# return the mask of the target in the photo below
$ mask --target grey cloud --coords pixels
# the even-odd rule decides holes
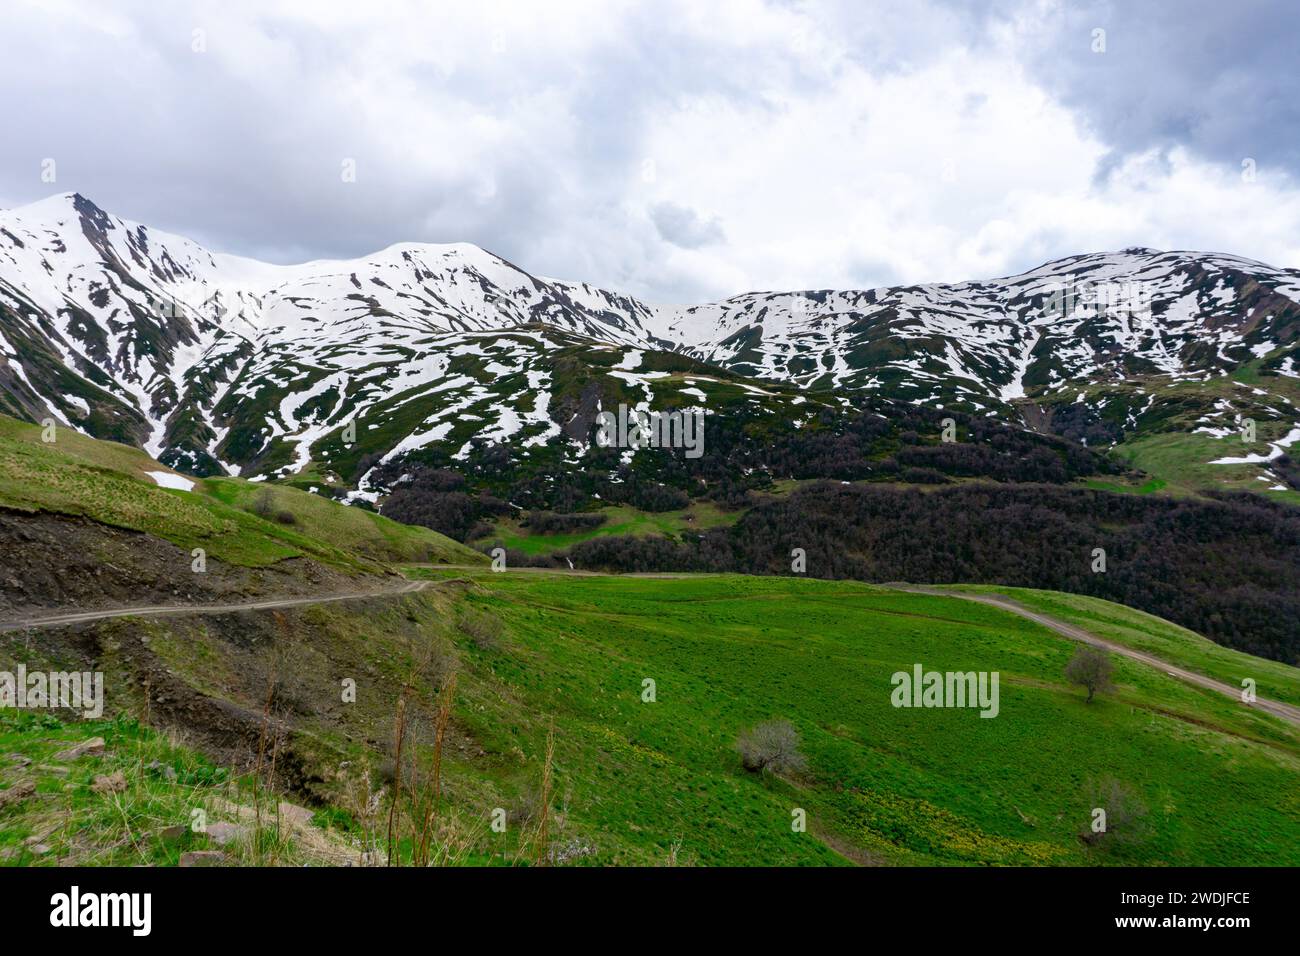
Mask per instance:
[[[704,220],[692,209],[665,200],[657,204],[651,209],[651,217],[660,236],[667,241],[685,249],[694,249],[724,241],[725,235],[722,226],[716,218]]]
[[[1300,70],[1295,69],[1296,38],[1300,33],[1300,5],[1262,0],[1192,0],[1116,3],[1095,0],[1064,5],[1025,48],[1032,74],[1065,105],[1079,111],[1096,134],[1121,155],[1177,146],[1236,170],[1247,156],[1257,161],[1262,176],[1271,168],[1300,177]],[[1105,53],[1092,52],[1092,30],[1105,29]]]
[[[6,147],[0,151],[0,195],[16,204],[75,189],[117,214],[189,236],[215,249],[278,261],[361,255],[399,241],[475,242],[536,273],[592,281],[664,302],[735,294],[745,289],[704,287],[702,274],[666,266],[675,249],[701,249],[726,240],[720,222],[637,190],[637,173],[658,114],[695,97],[772,110],[764,91],[780,90],[791,102],[837,80],[837,66],[802,61],[781,38],[715,35],[653,2],[593,20],[581,57],[567,57],[517,36],[500,55],[488,49],[492,36],[447,34],[438,18],[402,13],[406,30],[429,40],[392,87],[358,94],[357,81],[378,65],[356,59],[362,37],[258,3],[123,3],[85,2],[60,15],[33,5],[8,6],[0,36],[0,99]],[[1148,147],[1182,145],[1234,165],[1252,155],[1261,171],[1300,166],[1300,104],[1288,47],[1300,13],[1273,5],[1172,2],[1067,8],[1031,29],[1022,54],[1033,75],[1092,125],[1117,156]],[[1032,8],[1014,0],[975,4],[934,0],[922,6],[829,2],[781,5],[815,19],[825,33],[849,44],[849,59],[874,75],[914,68],[953,49],[978,49]],[[1087,42],[1094,21],[1109,29],[1107,54],[1090,54]],[[477,49],[484,51],[445,69],[438,50]],[[49,156],[58,161],[58,183],[40,182],[40,161]],[[459,133],[480,121],[497,132],[469,144]],[[207,29],[208,53],[191,52],[194,27]],[[340,182],[340,162],[356,159],[357,182]],[[800,190],[797,182],[773,182],[773,190]],[[966,96],[967,111],[980,109],[978,96]],[[410,133],[418,120],[432,132]]]
[[[509,130],[500,148],[431,167],[401,151],[402,131],[369,123],[367,102],[348,101],[338,64],[348,64],[348,37],[252,7],[126,4],[111,8],[128,29],[99,30],[97,4],[75,23],[29,7],[8,14],[0,46],[0,97],[7,147],[0,155],[0,193],[21,204],[60,191],[78,190],[114,213],[195,238],[219,250],[282,261],[361,255],[399,241],[472,241],[540,273],[608,283],[617,279],[621,264],[648,261],[635,241],[611,242],[629,229],[620,200],[646,152],[641,144],[651,110],[685,95],[748,99],[772,65],[725,54],[725,45],[675,33],[671,22],[650,6],[634,12],[577,64],[516,43],[496,58],[487,51],[491,36],[453,38],[460,43],[484,42],[484,54],[445,74],[424,63],[409,69],[413,98],[394,109],[437,113],[442,106],[499,123]],[[512,104],[551,93],[569,103],[565,126],[538,124],[520,133]],[[42,183],[39,162],[49,156],[58,160],[58,183]],[[190,50],[195,24],[207,29],[207,53]],[[356,159],[356,183],[340,181],[342,159]],[[672,298],[672,290],[645,288],[640,275],[628,290]],[[432,147],[453,155],[458,146],[454,131]]]

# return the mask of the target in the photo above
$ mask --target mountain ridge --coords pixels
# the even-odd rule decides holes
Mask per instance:
[[[463,456],[473,440],[576,444],[583,423],[553,401],[563,389],[555,356],[625,350],[600,373],[624,381],[648,409],[660,401],[646,354],[671,353],[747,380],[756,392],[785,387],[842,405],[857,394],[946,408],[1060,432],[1058,413],[1080,434],[1114,442],[1156,413],[1161,387],[1210,382],[1248,368],[1273,378],[1300,379],[1300,272],[1229,255],[1146,249],[1074,255],[999,279],[850,290],[751,292],[702,305],[657,305],[589,284],[539,277],[471,243],[397,243],[360,258],[277,265],[210,251],[187,239],[109,214],[78,193],[66,193],[0,215],[0,410],[37,422],[47,415],[92,434],[138,445],[172,466],[195,473],[291,477],[328,461],[323,449],[349,424],[378,433],[372,450],[386,455],[453,440]],[[712,388],[703,370],[672,397],[709,407]],[[1228,433],[1244,412],[1210,405],[1204,426]],[[1294,408],[1276,408],[1280,437],[1300,417]],[[1094,400],[1089,393],[1102,387],[1124,393]],[[365,476],[336,476],[347,485]]]

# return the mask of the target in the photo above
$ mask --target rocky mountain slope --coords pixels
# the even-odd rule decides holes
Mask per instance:
[[[712,408],[716,391],[744,390],[759,414],[774,395],[782,406],[804,395],[836,408],[865,395],[986,415],[1097,445],[1126,441],[1166,429],[1231,440],[1247,417],[1259,423],[1256,444],[1236,454],[1272,489],[1285,480],[1268,469],[1296,439],[1300,273],[1228,255],[1140,250],[1069,257],[1007,279],[855,291],[751,293],[708,305],[663,307],[583,284],[539,278],[474,245],[399,244],[360,259],[276,266],[208,251],[188,240],[110,215],[79,194],[65,194],[0,214],[0,410],[36,422],[48,416],[96,436],[137,444],[170,466],[196,474],[290,477],[365,490],[369,469],[416,449],[437,447],[462,460],[478,445],[506,443],[571,460],[590,439],[593,417],[617,385],[633,405]]]

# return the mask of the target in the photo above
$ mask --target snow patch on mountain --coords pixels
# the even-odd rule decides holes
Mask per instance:
[[[842,405],[853,391],[1017,419],[1019,404],[1086,393],[1082,387],[1156,373],[1174,381],[1207,381],[1249,362],[1267,362],[1280,375],[1295,377],[1300,272],[1223,254],[1138,249],[1072,256],[1002,279],[875,289],[754,292],[703,305],[656,305],[584,283],[538,277],[470,243],[399,243],[357,259],[275,265],[208,251],[190,240],[110,215],[79,195],[66,194],[0,213],[0,365],[20,407],[84,429],[95,416],[124,422],[141,446],[173,467],[293,474],[311,467],[319,449],[352,421],[373,428],[398,416],[409,423],[382,447],[382,460],[455,439],[455,456],[468,455],[474,441],[516,441],[528,448],[570,439],[550,416],[556,388],[543,359],[576,342],[622,352],[608,373],[636,388],[647,411],[667,373],[644,368],[648,352],[672,351],[777,385],[839,390]],[[776,394],[750,382],[733,382],[759,402]],[[262,466],[259,456],[287,444],[287,461]],[[708,376],[696,375],[686,383],[704,402]],[[50,365],[59,364],[84,386],[73,389]]]

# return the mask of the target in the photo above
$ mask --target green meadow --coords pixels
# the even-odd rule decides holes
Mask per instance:
[[[509,650],[472,659],[474,678],[501,684],[501,700],[464,716],[489,737],[525,729],[520,713],[529,713],[534,748],[542,722],[555,721],[558,771],[571,791],[571,813],[607,862],[651,862],[678,848],[706,864],[865,862],[1022,865],[1108,863],[1293,865],[1300,861],[1300,743],[1295,728],[1123,658],[1115,661],[1117,691],[1090,704],[1061,677],[1075,645],[1043,628],[1005,612],[959,600],[900,593],[854,583],[732,576],[634,577],[478,573],[467,601],[505,621]],[[891,675],[920,663],[928,670],[1000,672],[1000,712],[988,720],[973,709],[904,709],[891,706]],[[1149,834],[1138,844],[1105,849],[1084,847],[1091,785],[1112,778],[1131,790],[1147,809]],[[772,718],[791,721],[801,736],[807,771],[787,778],[744,771],[734,746],[742,730]],[[794,810],[807,811],[807,833],[790,830]],[[642,698],[652,679],[654,702]]]
[[[546,817],[555,860],[571,865],[1300,865],[1300,734],[1290,725],[1126,659],[1115,659],[1115,690],[1090,702],[1061,676],[1075,644],[1013,614],[953,598],[906,593],[849,582],[733,576],[587,576],[416,569],[435,586],[405,597],[295,609],[232,629],[215,618],[108,622],[104,636],[115,646],[145,632],[156,660],[198,694],[256,711],[268,662],[274,660],[295,704],[292,761],[315,783],[291,799],[313,805],[315,828],[257,833],[237,853],[244,862],[327,861],[358,857],[367,828],[354,787],[361,768],[377,793],[382,784],[399,690],[427,646],[437,647],[438,676],[416,681],[414,701],[431,701],[450,673],[457,674],[439,810],[446,858],[470,865],[533,864],[548,735],[555,739]],[[21,847],[44,830],[55,855],[93,862],[169,862],[175,852],[143,838],[180,822],[194,801],[223,813],[255,801],[235,770],[217,777],[203,757],[131,722],[143,702],[117,698],[116,724],[4,725],[4,750],[30,758],[49,799],[0,809],[0,844],[15,862],[36,862]],[[925,670],[998,672],[998,713],[990,720],[974,708],[893,707],[893,673]],[[745,770],[735,745],[741,732],[772,719],[792,723],[807,765],[801,770],[768,775]],[[1132,842],[1085,846],[1095,786],[1117,780],[1143,808],[1141,834]],[[1167,624],[1102,605],[1076,609],[1048,594],[1043,609],[1139,642],[1178,642]],[[52,777],[48,750],[113,729],[107,761]],[[109,766],[124,770],[131,790],[110,798],[94,792],[89,783]],[[105,662],[111,686],[125,687],[135,656],[123,654]],[[357,704],[337,706],[337,674],[359,675]],[[427,766],[430,738],[417,734],[408,757]],[[147,768],[158,759],[183,773],[170,785]],[[467,620],[500,623],[491,641],[478,640]],[[23,773],[0,766],[0,794]],[[487,826],[498,808],[509,816],[505,833]],[[207,840],[192,835],[185,846],[206,849]]]
[[[492,533],[476,542],[480,546],[501,546],[533,555],[544,554],[566,549],[581,542],[602,536],[660,536],[676,538],[685,532],[700,531],[732,524],[742,515],[740,511],[726,512],[710,502],[700,501],[685,509],[663,512],[647,512],[625,505],[607,507],[592,513],[604,515],[605,521],[600,526],[573,533],[545,534],[531,533],[527,527],[513,520],[498,521]]]
[[[1181,626],[1142,611],[1093,597],[1050,591],[987,585],[951,585],[947,589],[964,592],[994,594],[1009,597],[1027,607],[1073,623],[1099,636],[1151,654],[1161,659],[1234,686],[1240,686],[1243,679],[1253,679],[1259,695],[1285,703],[1300,704],[1300,668],[1247,654],[1215,643]]]

